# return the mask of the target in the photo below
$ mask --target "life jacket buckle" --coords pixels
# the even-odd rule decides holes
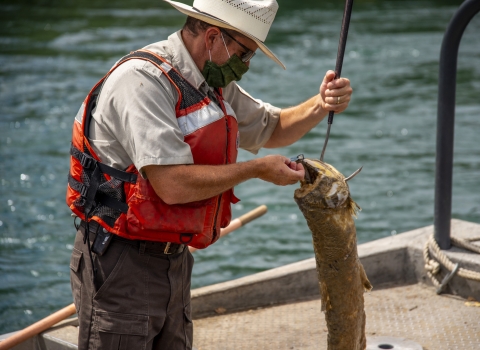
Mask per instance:
[[[80,188],[80,191],[81,197],[86,198],[88,190],[88,187],[84,185]]]
[[[84,153],[81,153],[80,156],[80,162],[83,168],[88,169],[89,169],[95,164],[96,160],[93,158]]]

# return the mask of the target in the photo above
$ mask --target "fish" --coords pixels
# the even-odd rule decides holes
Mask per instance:
[[[319,283],[321,300],[321,310],[324,312],[328,331],[327,341],[329,350],[366,350],[366,338],[365,334],[366,316],[364,308],[364,292],[372,290],[372,286],[358,257],[356,230],[354,220],[360,208],[351,197],[349,187],[347,182],[360,172],[361,168],[347,178],[331,165],[319,160],[305,158],[301,155],[294,160],[298,163],[302,163],[305,169],[305,176],[298,189],[294,193],[294,199],[303,214],[312,233],[317,275]]]

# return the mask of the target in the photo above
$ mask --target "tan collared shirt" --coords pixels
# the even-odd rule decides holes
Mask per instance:
[[[175,110],[178,94],[166,76],[155,66],[149,62],[141,60],[130,60],[118,67],[107,79],[102,89],[90,128],[90,139],[93,149],[106,164],[119,169],[124,169],[133,163],[140,171],[145,165],[193,164],[193,159],[189,145],[185,143],[183,135],[176,118]],[[224,98],[230,104],[236,115],[240,134],[240,147],[255,154],[269,139],[277,123],[281,109],[252,97],[234,82],[222,90]],[[167,40],[158,42],[145,47],[163,57],[169,62],[194,86],[205,93],[209,88],[203,76],[191,57],[183,42],[180,31],[169,36]]]

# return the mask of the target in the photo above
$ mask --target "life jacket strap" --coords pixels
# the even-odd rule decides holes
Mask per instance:
[[[129,208],[127,204],[98,191],[97,190],[92,202],[94,202],[98,205],[99,203],[110,208],[121,211],[121,212],[126,214]],[[76,180],[69,173],[68,178],[68,182],[71,188],[80,193],[83,198],[87,199],[87,196],[90,186],[87,186],[80,182]]]
[[[137,175],[136,174],[123,171],[106,165],[98,161],[91,156],[81,151],[72,144],[70,150],[70,154],[80,162],[83,168],[88,169],[94,169],[96,164],[99,167],[101,172],[109,175],[115,178],[124,182],[136,183],[137,179]]]

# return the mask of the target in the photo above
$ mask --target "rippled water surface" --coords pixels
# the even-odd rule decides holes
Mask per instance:
[[[91,88],[118,58],[132,50],[165,38],[183,24],[184,17],[159,1],[6,1],[0,3],[0,334],[21,328],[72,302],[69,281],[69,261],[75,229],[64,201],[72,120],[83,99]],[[325,159],[347,175],[363,165],[364,171],[351,182],[351,194],[363,209],[356,221],[359,241],[364,242],[433,224],[433,208],[438,59],[444,29],[461,1],[397,1],[355,0],[342,76],[350,77],[355,93],[348,111],[336,117]],[[241,85],[255,96],[282,107],[293,105],[315,94],[326,70],[334,68],[344,1],[280,1],[280,10],[267,42],[289,69],[285,72],[261,54],[257,55]],[[233,210],[237,216],[262,204],[269,206],[268,214],[203,251],[195,253],[194,287],[220,282],[311,257],[313,253],[310,233],[292,197],[295,186],[280,188],[255,179],[238,186],[236,193],[242,200]],[[480,16],[476,16],[467,28],[460,47],[456,112],[453,217],[480,223],[480,146],[478,141],[480,111]],[[275,152],[290,156],[302,153],[310,157],[319,157],[327,125],[322,123],[297,143],[284,149],[262,151],[259,156]],[[252,155],[242,151],[240,160],[252,159]]]

